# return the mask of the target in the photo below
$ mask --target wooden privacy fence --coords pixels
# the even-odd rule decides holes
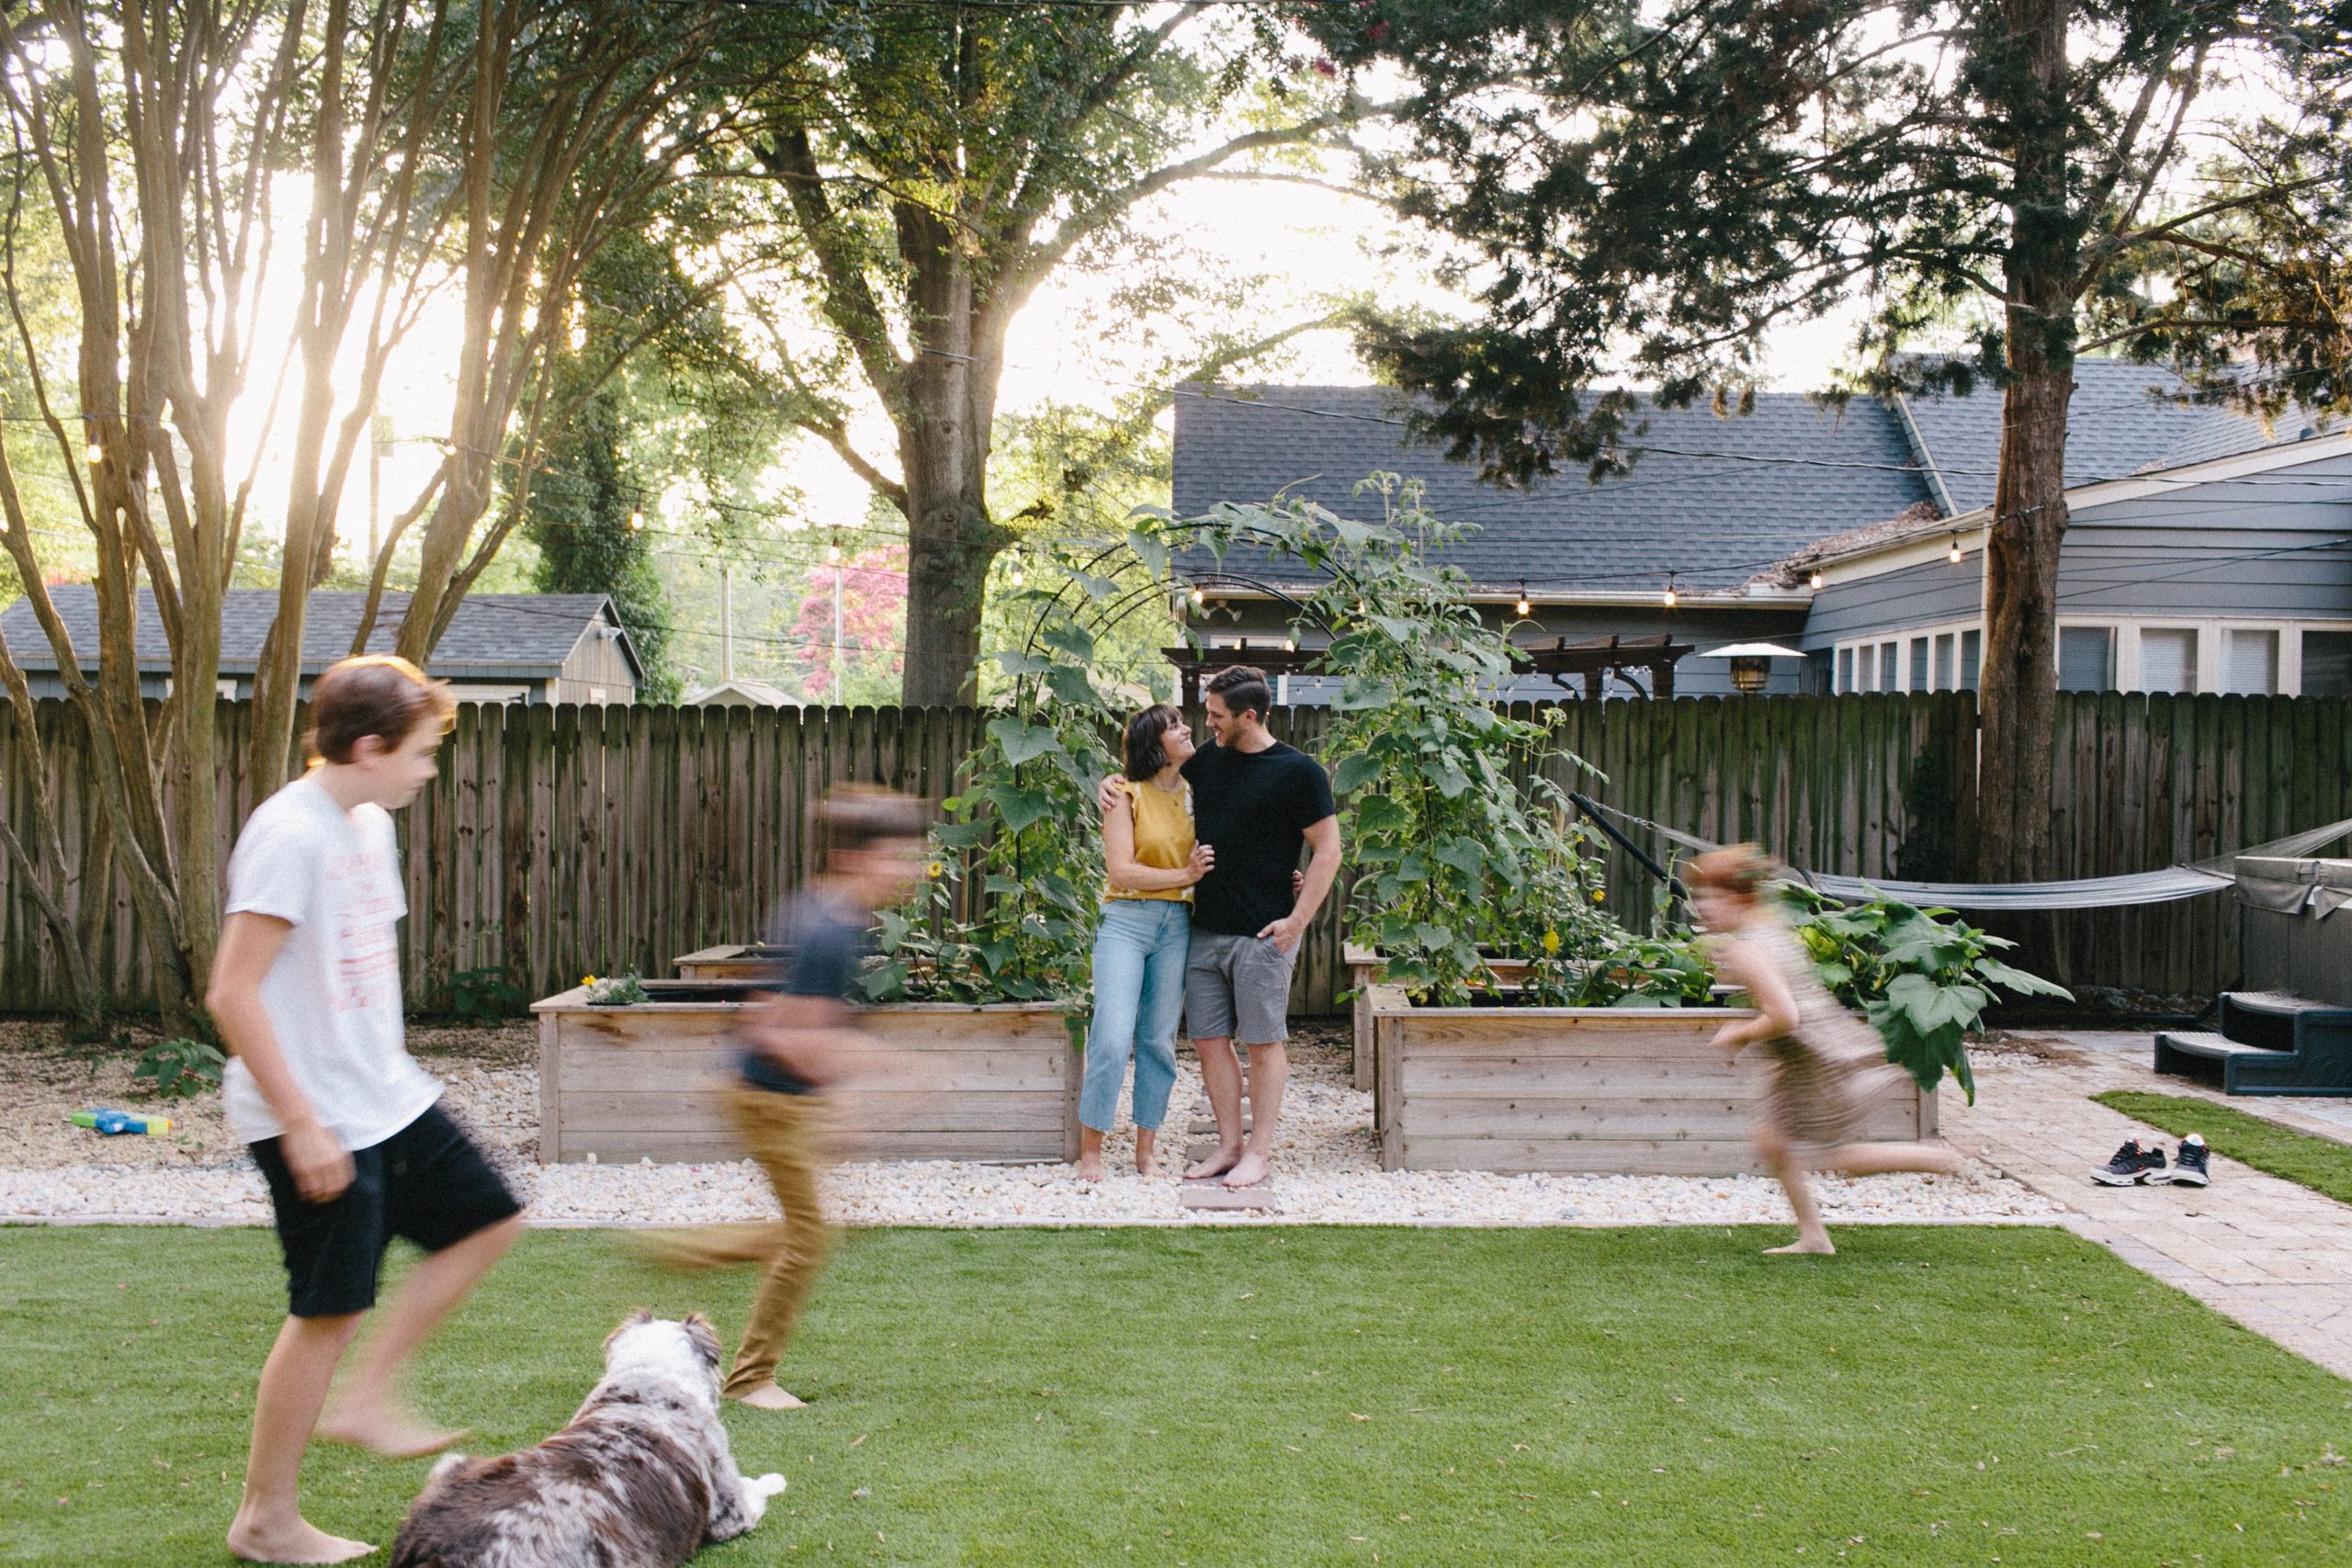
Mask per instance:
[[[765,913],[811,863],[807,806],[836,782],[878,782],[934,797],[948,794],[988,716],[973,709],[783,709],[467,705],[440,759],[441,774],[401,818],[411,917],[401,929],[411,1005],[437,1006],[454,971],[502,965],[535,997],[563,991],[587,972],[666,975],[675,954],[755,935]],[[1973,811],[1973,699],[1963,694],[1558,704],[1559,740],[1605,778],[1555,764],[1552,776],[1607,804],[1714,840],[1754,839],[1802,867],[1867,876],[1949,879],[1962,874]],[[2149,870],[2352,816],[2352,704],[2339,699],[2062,695],[2050,878]],[[2176,904],[2055,917],[2046,960],[2072,983],[2204,995],[2236,975],[2237,912],[2225,897]],[[0,709],[0,808],[25,836],[31,789],[46,792],[74,855],[96,805],[79,720],[63,702],[39,706],[52,776],[30,780],[7,711]],[[62,1007],[48,931],[12,867],[0,861],[0,1008],[38,1010]],[[94,964],[121,1006],[151,1001],[146,954],[119,876],[92,942]],[[1308,937],[1293,1000],[1304,1011],[1326,1011],[1345,985],[1336,903]],[[221,703],[223,850],[255,801],[243,762],[249,705]],[[1654,882],[1622,854],[1611,863],[1611,907],[1635,924],[1646,918]],[[1273,714],[1275,733],[1308,750],[1319,744],[1326,711],[1294,707]]]

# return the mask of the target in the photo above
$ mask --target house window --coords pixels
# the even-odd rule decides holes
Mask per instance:
[[[2269,695],[2277,694],[2279,637],[2276,630],[2234,628],[2226,633],[2224,645],[2223,692],[2235,694]]]
[[[2113,689],[2113,628],[2106,626],[2061,626],[2058,632],[2058,690],[2100,693]]]
[[[2305,696],[2352,696],[2352,631],[2304,631],[2301,637],[2301,694]]]
[[[1877,690],[1877,649],[1875,645],[1865,645],[1859,649],[1856,683],[1852,689],[1858,692],[1870,692]]]
[[[2143,629],[2140,634],[2140,690],[2152,693],[2192,693],[2196,690],[2197,633],[2192,629]]]
[[[1829,649],[1816,649],[1808,653],[1800,673],[1800,690],[1802,694],[1814,695],[1829,694],[1837,689],[1832,683],[1832,655]]]
[[[1835,685],[1836,692],[1849,694],[1857,690],[1855,683],[1855,650],[1850,648],[1838,649]],[[2306,671],[2310,670],[2309,655],[2310,638],[2306,637]],[[2308,688],[2308,673],[2305,682]]]
[[[1890,693],[1900,690],[1898,658],[1899,643],[1890,640],[1880,644],[1880,672],[1879,690]]]
[[[1915,693],[1929,691],[1928,653],[1929,644],[1927,637],[1910,638],[1908,653],[1908,689]]]
[[[1954,690],[1954,657],[1956,637],[1952,633],[1938,635],[1934,641],[1934,663],[1933,686],[1935,690],[1947,691]]]
[[[1973,692],[1978,689],[1979,683],[1981,655],[1981,631],[1973,629],[1962,632],[1961,638],[1961,653],[1960,689]]]

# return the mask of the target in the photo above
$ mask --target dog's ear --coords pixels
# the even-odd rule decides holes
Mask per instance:
[[[604,1344],[604,1348],[608,1357],[614,1343],[629,1329],[656,1321],[650,1309],[639,1308],[624,1320],[607,1337]]]
[[[688,1314],[681,1322],[700,1358],[715,1371],[721,1357],[721,1346],[714,1327],[706,1315],[698,1312]]]

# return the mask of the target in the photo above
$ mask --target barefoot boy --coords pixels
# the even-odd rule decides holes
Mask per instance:
[[[404,1360],[514,1241],[521,1209],[497,1173],[435,1104],[442,1089],[404,1051],[396,924],[406,911],[390,816],[437,774],[435,755],[455,709],[446,689],[401,659],[370,656],[335,663],[314,683],[310,772],[255,808],[229,863],[227,916],[205,1001],[233,1055],[222,1084],[228,1126],[248,1145],[269,1187],[289,1284],[290,1309],[259,1379],[243,1498],[226,1539],[232,1555],[253,1561],[312,1563],[347,1561],[374,1549],[312,1528],[297,1506],[298,1470],[311,1433],[402,1457],[432,1452],[462,1435],[425,1429],[399,1403],[393,1382]],[[375,1296],[382,1254],[396,1235],[429,1254],[392,1302],[334,1409],[325,1410],[332,1375]]]

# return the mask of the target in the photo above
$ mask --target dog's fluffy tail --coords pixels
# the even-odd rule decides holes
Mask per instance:
[[[428,1485],[441,1481],[451,1471],[469,1462],[468,1457],[458,1452],[450,1452],[442,1456],[432,1467],[428,1474]]]

